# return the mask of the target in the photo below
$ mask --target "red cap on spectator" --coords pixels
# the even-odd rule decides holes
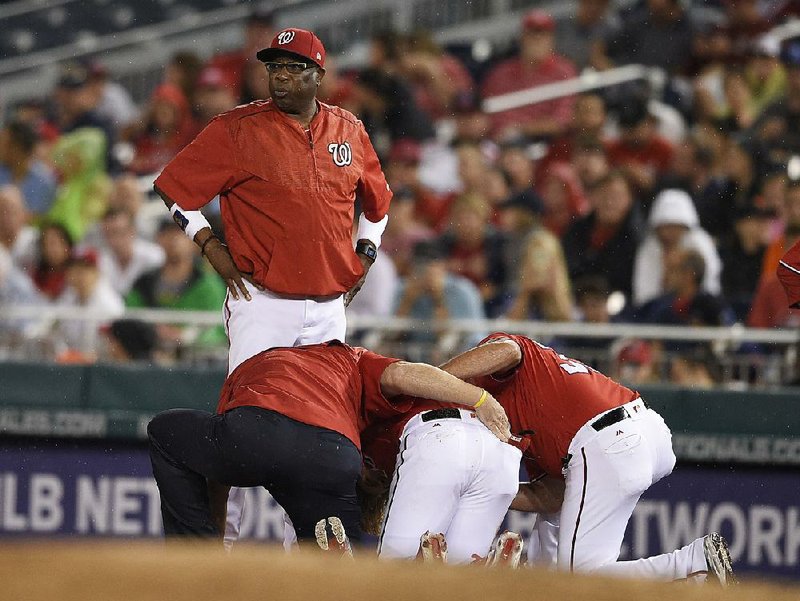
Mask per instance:
[[[523,28],[527,31],[553,31],[555,28],[555,21],[549,14],[540,10],[531,10],[523,17]]]
[[[260,61],[267,62],[284,53],[293,54],[311,60],[324,69],[326,52],[321,40],[311,31],[295,28],[288,28],[279,32],[272,41],[269,47],[259,51],[256,56]]]
[[[223,70],[217,67],[210,66],[203,69],[198,77],[196,84],[197,87],[222,88],[233,87],[234,83],[230,75]]]
[[[98,253],[93,247],[84,247],[75,250],[70,258],[69,263],[74,264],[89,265],[87,266],[97,267],[98,263]]]
[[[391,147],[388,158],[390,162],[405,163],[419,163],[421,156],[421,147],[417,142],[411,139],[404,138],[396,141]]]
[[[777,274],[786,292],[790,308],[800,309],[800,241],[797,241],[781,259],[778,267]]]

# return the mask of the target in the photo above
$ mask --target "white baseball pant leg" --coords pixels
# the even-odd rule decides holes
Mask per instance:
[[[551,514],[537,514],[535,523],[530,536],[527,555],[528,563],[531,566],[543,567],[555,569],[557,565],[557,557],[560,513],[553,513]]]
[[[470,563],[473,554],[485,556],[517,490],[521,452],[516,448],[501,442],[468,410],[454,410],[459,412],[459,418],[445,418],[422,421],[426,412],[411,419],[404,429],[378,551],[380,557],[411,559],[417,555],[421,535],[426,531],[446,534],[449,563]]]
[[[343,297],[325,301],[287,299],[265,290],[261,291],[245,279],[245,284],[252,297],[249,302],[241,296],[237,301],[228,293],[223,309],[223,319],[230,344],[228,367],[228,374],[232,373],[241,363],[267,349],[277,347],[290,347],[324,342],[334,339],[344,342],[346,333],[346,320]],[[245,502],[245,490],[233,486],[228,496],[226,526],[224,541],[225,548],[230,551],[234,542],[239,538],[242,514]],[[286,546],[290,546],[293,529],[287,518]]]
[[[624,406],[631,416],[598,431],[590,425],[601,416],[595,417],[578,431],[569,448],[571,458],[566,471],[566,490],[562,508],[558,546],[558,569],[670,580],[686,578],[689,574],[706,569],[701,539],[677,551],[635,561],[617,562],[627,524],[640,497],[647,488],[671,472],[675,464],[675,457],[671,444],[671,433],[659,414],[647,408],[638,399]]]

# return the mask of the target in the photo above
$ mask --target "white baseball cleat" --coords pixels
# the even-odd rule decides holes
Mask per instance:
[[[326,520],[322,519],[317,522],[315,526],[315,537],[318,545],[323,551],[327,551],[333,553],[338,553],[346,557],[352,557],[352,549],[344,527],[341,521],[338,517],[332,516]]]
[[[485,565],[490,566],[503,566],[511,568],[518,568],[520,563],[523,547],[523,539],[519,534],[509,531],[505,531],[496,538],[490,549],[486,559]]]
[[[447,563],[447,544],[443,533],[433,533],[426,531],[420,538],[420,545],[417,557],[426,563]]]
[[[732,564],[727,542],[718,532],[712,532],[704,537],[703,542],[704,555],[707,563],[709,576],[713,574],[721,586],[725,587],[738,583],[733,573]]]

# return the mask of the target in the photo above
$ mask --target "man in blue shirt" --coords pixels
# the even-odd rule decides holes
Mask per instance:
[[[8,124],[0,133],[0,186],[13,183],[21,190],[28,211],[34,215],[44,215],[52,204],[56,187],[56,179],[49,167],[35,157],[35,149],[38,142],[38,135],[31,125],[19,121],[15,121]]]

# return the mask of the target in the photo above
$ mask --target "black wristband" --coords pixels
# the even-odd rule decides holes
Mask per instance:
[[[358,241],[355,248],[355,252],[364,256],[374,263],[377,257],[377,250],[373,242],[363,239]]]
[[[210,241],[215,240],[219,240],[216,235],[212,234],[202,243],[200,247],[201,255],[205,255],[205,248]]]

